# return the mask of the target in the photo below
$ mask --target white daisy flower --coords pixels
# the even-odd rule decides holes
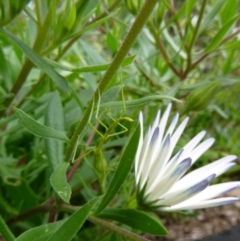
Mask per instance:
[[[145,137],[143,134],[143,116],[141,111],[139,117],[141,132],[138,148],[135,159],[135,178],[138,190],[138,200],[140,206],[154,206],[160,210],[170,211],[196,209],[218,206],[235,202],[240,200],[238,197],[226,197],[216,198],[240,186],[240,181],[229,182],[220,184],[209,185],[212,180],[237,164],[233,161],[238,157],[234,155],[226,156],[203,167],[197,169],[186,174],[190,167],[196,162],[199,157],[211,147],[214,142],[213,137],[202,141],[206,133],[204,130],[198,134],[177,153],[173,155],[174,148],[176,145],[187,124],[189,117],[185,118],[181,124],[177,126],[179,115],[178,113],[174,116],[171,123],[167,127],[167,123],[171,108],[170,103],[161,118],[160,110],[159,110],[154,121],[153,125],[149,127]]]

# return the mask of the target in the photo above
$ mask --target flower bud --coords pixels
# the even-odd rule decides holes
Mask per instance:
[[[11,1],[3,1],[0,5],[0,27],[4,26],[5,25],[14,19],[21,11],[29,1],[30,0],[23,0],[19,1],[13,0],[9,0]]]
[[[94,169],[96,173],[100,187],[101,193],[104,193],[105,191],[106,175],[106,161],[103,156],[102,151],[95,153],[94,168]]]
[[[129,11],[134,15],[136,15],[138,12],[140,8],[140,6],[141,0],[125,0],[126,5]]]
[[[210,103],[214,98],[218,91],[220,86],[221,86],[221,81],[217,80],[218,81],[215,81],[200,87],[191,92],[187,98],[187,102],[186,111],[200,111],[205,109]]]
[[[67,5],[67,10],[65,11],[62,19],[63,25],[69,32],[72,28],[75,22],[76,18],[76,7],[74,2],[69,2],[68,7]]]

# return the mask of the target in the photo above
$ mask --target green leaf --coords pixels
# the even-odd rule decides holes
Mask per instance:
[[[45,58],[45,59],[48,63],[56,68],[60,68],[59,69],[71,72],[81,73],[92,72],[99,72],[104,71],[108,69],[110,65],[110,63],[104,64],[87,66],[79,67],[71,67],[60,64],[58,62]],[[122,68],[129,66],[134,60],[136,56],[137,55],[133,55],[125,58],[121,65]]]
[[[1,47],[0,48],[0,56],[1,64],[0,73],[2,74],[3,78],[4,84],[7,88],[8,89],[12,88],[11,87],[11,71],[10,66],[7,61],[3,51]],[[11,96],[6,96],[7,98]]]
[[[55,233],[62,224],[65,221],[57,221],[59,222],[49,223],[51,224],[46,224],[30,229],[23,233],[18,237],[14,240],[17,241],[27,241],[31,240],[38,241],[45,241],[54,233]]]
[[[221,14],[220,12],[221,20],[221,21],[223,25],[227,23],[232,17],[236,15],[238,10],[238,6],[239,2],[236,0],[227,0],[229,1],[225,1],[224,9],[223,7],[221,10]]]
[[[227,51],[226,54],[227,55],[226,58],[225,63],[224,63],[222,71],[223,75],[225,75],[225,76],[231,72],[232,68],[234,65],[234,57],[235,51]]]
[[[0,216],[0,234],[3,236],[4,240],[9,241],[14,241],[15,239],[15,238],[11,231],[5,223],[1,215]]]
[[[140,135],[140,129],[139,125],[137,125],[123,153],[120,161],[116,171],[103,198],[100,204],[95,212],[96,214],[101,212],[111,201],[117,193],[123,184],[129,173],[132,167],[137,149]]]
[[[50,77],[53,81],[62,91],[67,92],[68,92],[68,83],[66,79],[62,76],[57,73],[48,63],[35,52],[31,49],[24,43],[19,39],[13,35],[13,34],[6,30],[0,29],[0,33],[1,32],[5,34],[22,50],[29,59],[31,61],[39,68]]]
[[[34,207],[36,207],[39,203],[39,196],[36,195],[33,191],[30,185],[26,180],[22,179],[17,179],[13,177],[12,178],[10,177],[8,181],[9,182],[5,184],[7,187],[7,197],[11,200],[11,204],[13,207],[18,209],[19,213],[24,212]]]
[[[187,0],[186,7],[186,13],[188,21],[191,21],[191,16],[193,13],[193,7],[196,5],[196,1],[198,0]]]
[[[101,98],[101,104],[113,101],[115,99],[122,87],[121,85],[115,85],[115,86],[109,89],[105,92],[103,94]]]
[[[89,215],[92,209],[95,205],[98,200],[98,198],[96,198],[87,203],[82,207],[78,210],[73,213],[61,226],[52,236],[47,239],[47,241],[69,241],[73,239],[76,234],[80,229]]]
[[[99,0],[89,0],[84,2],[87,4],[85,4],[83,14],[83,18],[84,18],[88,17],[92,12],[93,14],[93,12],[97,6],[99,2]]]
[[[2,215],[8,214],[7,215],[11,214],[9,215],[13,216],[11,215],[16,216],[19,214],[19,213],[12,204],[10,204],[8,200],[5,200],[1,195],[0,198],[0,211]]]
[[[63,110],[60,97],[58,93],[59,92],[55,92],[49,102],[47,108],[45,118],[45,122],[46,126],[48,126],[58,131],[64,132],[64,119]],[[58,165],[63,162],[63,153],[64,143],[61,141],[53,139],[47,139],[45,140],[46,146],[46,150],[48,159],[52,167],[54,171]]]
[[[50,182],[52,186],[56,192],[64,202],[69,203],[69,202],[71,195],[71,188],[66,179],[66,172],[69,165],[69,163],[64,162],[60,164],[53,173],[50,178]]]
[[[57,139],[68,142],[69,141],[68,137],[63,134],[60,132],[56,131],[56,130],[39,123],[20,109],[14,107],[15,112],[21,124],[30,132],[37,136],[44,138],[50,138]]]
[[[114,54],[115,53],[116,53],[118,49],[118,43],[116,38],[109,32],[107,34],[107,41],[106,41],[108,46]]]
[[[209,12],[203,20],[200,26],[198,34],[199,36],[208,26],[209,28],[209,24],[220,11],[222,7],[226,2],[226,0],[218,0],[216,3]]]
[[[133,63],[134,59],[135,61],[136,55],[131,55],[133,56],[129,56],[125,58],[121,65],[121,67],[126,67]]]
[[[111,208],[112,209],[107,209],[103,211],[99,216],[98,214],[99,217],[114,220],[127,225],[135,229],[137,229],[145,233],[148,233],[154,235],[166,235],[167,231],[158,218],[151,215],[145,212],[133,209],[129,209]]]
[[[73,26],[76,19],[76,7],[74,2],[72,1],[68,1],[67,3],[67,7],[66,12],[65,10],[62,20],[63,20],[64,28],[65,26],[67,30],[71,30]]]
[[[103,23],[108,21],[109,19],[113,19],[114,15],[115,15],[119,12],[120,8],[118,9],[114,12],[112,13],[108,13],[107,17],[101,18],[97,21],[93,21],[93,22],[88,24],[83,28],[81,28],[81,30],[77,32],[75,32],[66,36],[64,39],[64,41],[81,36],[83,33],[88,32],[92,29],[97,29],[98,26],[103,24]],[[76,15],[79,16],[79,13]],[[76,21],[80,21],[79,19]],[[81,18],[80,16],[79,18]]]
[[[100,108],[136,108],[136,107],[150,103],[154,101],[165,99],[169,99],[173,101],[180,102],[182,102],[173,97],[165,95],[150,95],[152,96],[148,96],[138,99],[126,101],[123,104],[123,101],[117,101],[107,102],[100,104]]]
[[[240,16],[237,16],[233,18],[224,25],[213,38],[211,42],[205,50],[205,52],[209,52],[215,49],[220,43],[224,37],[236,21],[239,17]]]

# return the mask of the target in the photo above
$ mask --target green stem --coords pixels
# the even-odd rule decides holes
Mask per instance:
[[[42,19],[41,8],[41,2],[39,0],[35,0],[36,12],[36,14],[39,26],[42,27],[42,23],[43,23]]]
[[[203,16],[207,1],[208,0],[203,0],[202,7],[201,7],[198,19],[196,26],[194,30],[193,36],[189,45],[187,53],[188,54],[187,65],[184,75],[185,76],[187,76],[188,73],[191,69],[192,60],[191,55],[192,49],[198,35],[198,33]]]
[[[94,216],[89,216],[88,219],[91,222],[95,224],[105,228],[123,238],[124,239],[132,241],[147,241],[149,240],[145,238],[137,235],[121,228],[109,222]]]
[[[4,239],[7,241],[14,241],[15,239],[15,238],[11,231],[5,223],[1,215],[0,217],[0,234],[2,234]]]
[[[146,1],[138,15],[135,20],[131,28],[122,44],[113,61],[106,72],[98,86],[91,101],[88,106],[84,114],[82,119],[78,125],[70,141],[69,147],[68,147],[65,160],[66,162],[70,162],[74,156],[75,149],[80,135],[84,129],[86,125],[87,125],[91,115],[92,109],[94,106],[94,102],[97,103],[99,99],[99,95],[100,97],[120,67],[122,63],[128,52],[134,43],[137,37],[153,10],[155,6],[158,2],[158,0],[146,0]]]
[[[180,72],[178,71],[170,60],[168,55],[166,51],[165,52],[165,47],[164,47],[162,42],[157,32],[154,28],[154,27],[152,23],[149,23],[149,28],[155,39],[156,45],[157,49],[158,48],[162,55],[164,59],[168,65],[175,74],[177,76],[181,79],[182,79]]]

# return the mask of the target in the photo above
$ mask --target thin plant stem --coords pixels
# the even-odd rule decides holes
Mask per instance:
[[[9,241],[14,241],[15,239],[15,238],[13,234],[9,228],[5,223],[1,215],[0,216],[0,238],[1,240],[1,235],[3,236],[4,240]]]
[[[88,123],[90,119],[92,111],[94,108],[94,102],[97,103],[100,97],[117,72],[126,56],[127,56],[128,52],[134,43],[138,35],[142,29],[153,10],[155,6],[158,2],[158,0],[146,0],[146,1],[138,15],[135,20],[133,24],[116,55],[108,69],[105,73],[96,90],[93,97],[88,106],[72,137],[69,144],[66,155],[65,161],[70,163],[74,156],[75,150],[79,137],[82,133],[85,127]]]
[[[37,21],[38,19],[38,24],[41,28],[42,26],[43,20],[42,19],[41,8],[41,4],[40,0],[35,0],[36,11]]]
[[[53,212],[57,213],[61,211],[64,211],[72,213],[76,211],[80,208],[79,206],[65,205],[59,206],[61,207],[46,205],[41,205],[37,207],[36,207],[25,212],[21,214],[16,217],[9,219],[7,222],[8,225],[15,223],[15,222],[23,220],[38,213]],[[96,225],[98,225],[110,231],[127,240],[134,241],[149,241],[149,240],[143,237],[137,235],[121,228],[114,224],[102,219],[91,215],[86,219]]]
[[[156,44],[157,49],[158,48],[162,55],[164,59],[173,72],[181,79],[182,79],[180,72],[177,70],[170,60],[168,55],[159,36],[158,35],[158,34],[154,28],[154,26],[150,23],[149,22],[149,27],[154,36]]]
[[[197,65],[212,53],[213,52],[209,52],[207,53],[206,53],[201,56],[193,63],[192,62],[191,68],[190,70],[194,69]],[[238,34],[240,33],[240,29],[238,29],[238,30],[231,34],[227,36],[220,42],[219,46],[220,46],[237,35]]]
[[[121,228],[115,225],[114,224],[107,221],[99,218],[95,216],[89,216],[88,219],[89,221],[106,229],[110,231],[127,240],[134,241],[148,241],[150,240],[143,237],[137,235]]]
[[[170,11],[174,16],[174,20],[177,27],[178,33],[182,41],[184,40],[184,38],[181,27],[178,20],[176,18],[175,20],[176,13],[176,9],[175,11],[173,4],[172,6],[171,1],[168,0],[168,2],[167,6],[168,6]]]
[[[193,46],[195,42],[198,35],[198,33],[202,20],[206,5],[207,1],[208,0],[203,0],[203,1],[200,11],[197,23],[196,22],[196,26],[193,33],[193,36],[190,43],[188,47],[187,54],[187,66],[185,71],[184,76],[188,76],[187,75],[191,69],[192,61],[192,54],[191,56]]]

